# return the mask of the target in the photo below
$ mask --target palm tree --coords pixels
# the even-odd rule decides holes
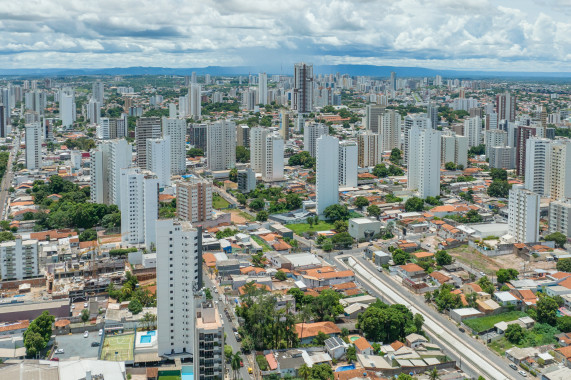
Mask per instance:
[[[241,366],[240,364],[241,360],[241,357],[238,351],[232,356],[231,363],[231,367],[234,373],[234,378],[237,378],[237,374]]]
[[[307,379],[311,376],[312,372],[311,368],[310,368],[305,364],[303,364],[298,370],[298,375],[302,377],[305,380],[309,380]]]
[[[428,374],[430,380],[436,380],[440,378],[438,372],[437,368],[435,366]]]

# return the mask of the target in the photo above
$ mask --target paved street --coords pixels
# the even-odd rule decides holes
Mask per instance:
[[[6,171],[4,176],[2,180],[0,192],[0,203],[2,206],[0,213],[0,220],[6,219],[7,215],[5,215],[8,206],[7,202],[8,198],[8,190],[11,186],[14,175],[14,171],[12,167],[15,158],[19,149],[20,141],[20,136],[18,135],[14,140],[14,144],[13,148],[10,152],[10,156],[8,162]]]

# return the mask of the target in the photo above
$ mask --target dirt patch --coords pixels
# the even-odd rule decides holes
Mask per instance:
[[[463,263],[481,271],[487,274],[494,274],[497,270],[502,268],[495,260],[482,254],[476,250],[466,245],[446,251],[451,255],[459,261]]]

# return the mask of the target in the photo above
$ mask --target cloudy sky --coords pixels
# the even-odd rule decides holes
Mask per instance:
[[[147,66],[177,67],[234,66],[265,66],[269,68],[289,67],[294,62],[302,60],[316,64],[365,64],[504,71],[571,71],[571,0],[265,0],[0,0],[0,68],[89,68]]]

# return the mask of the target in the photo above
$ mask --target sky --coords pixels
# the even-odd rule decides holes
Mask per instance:
[[[290,73],[293,62],[304,61],[319,65],[350,64],[421,67],[440,69],[499,71],[540,71],[571,72],[571,0],[257,0],[28,0],[24,1],[0,0],[0,69],[32,68],[98,68],[144,66],[183,68],[214,66],[252,66],[266,68],[270,72]]]

